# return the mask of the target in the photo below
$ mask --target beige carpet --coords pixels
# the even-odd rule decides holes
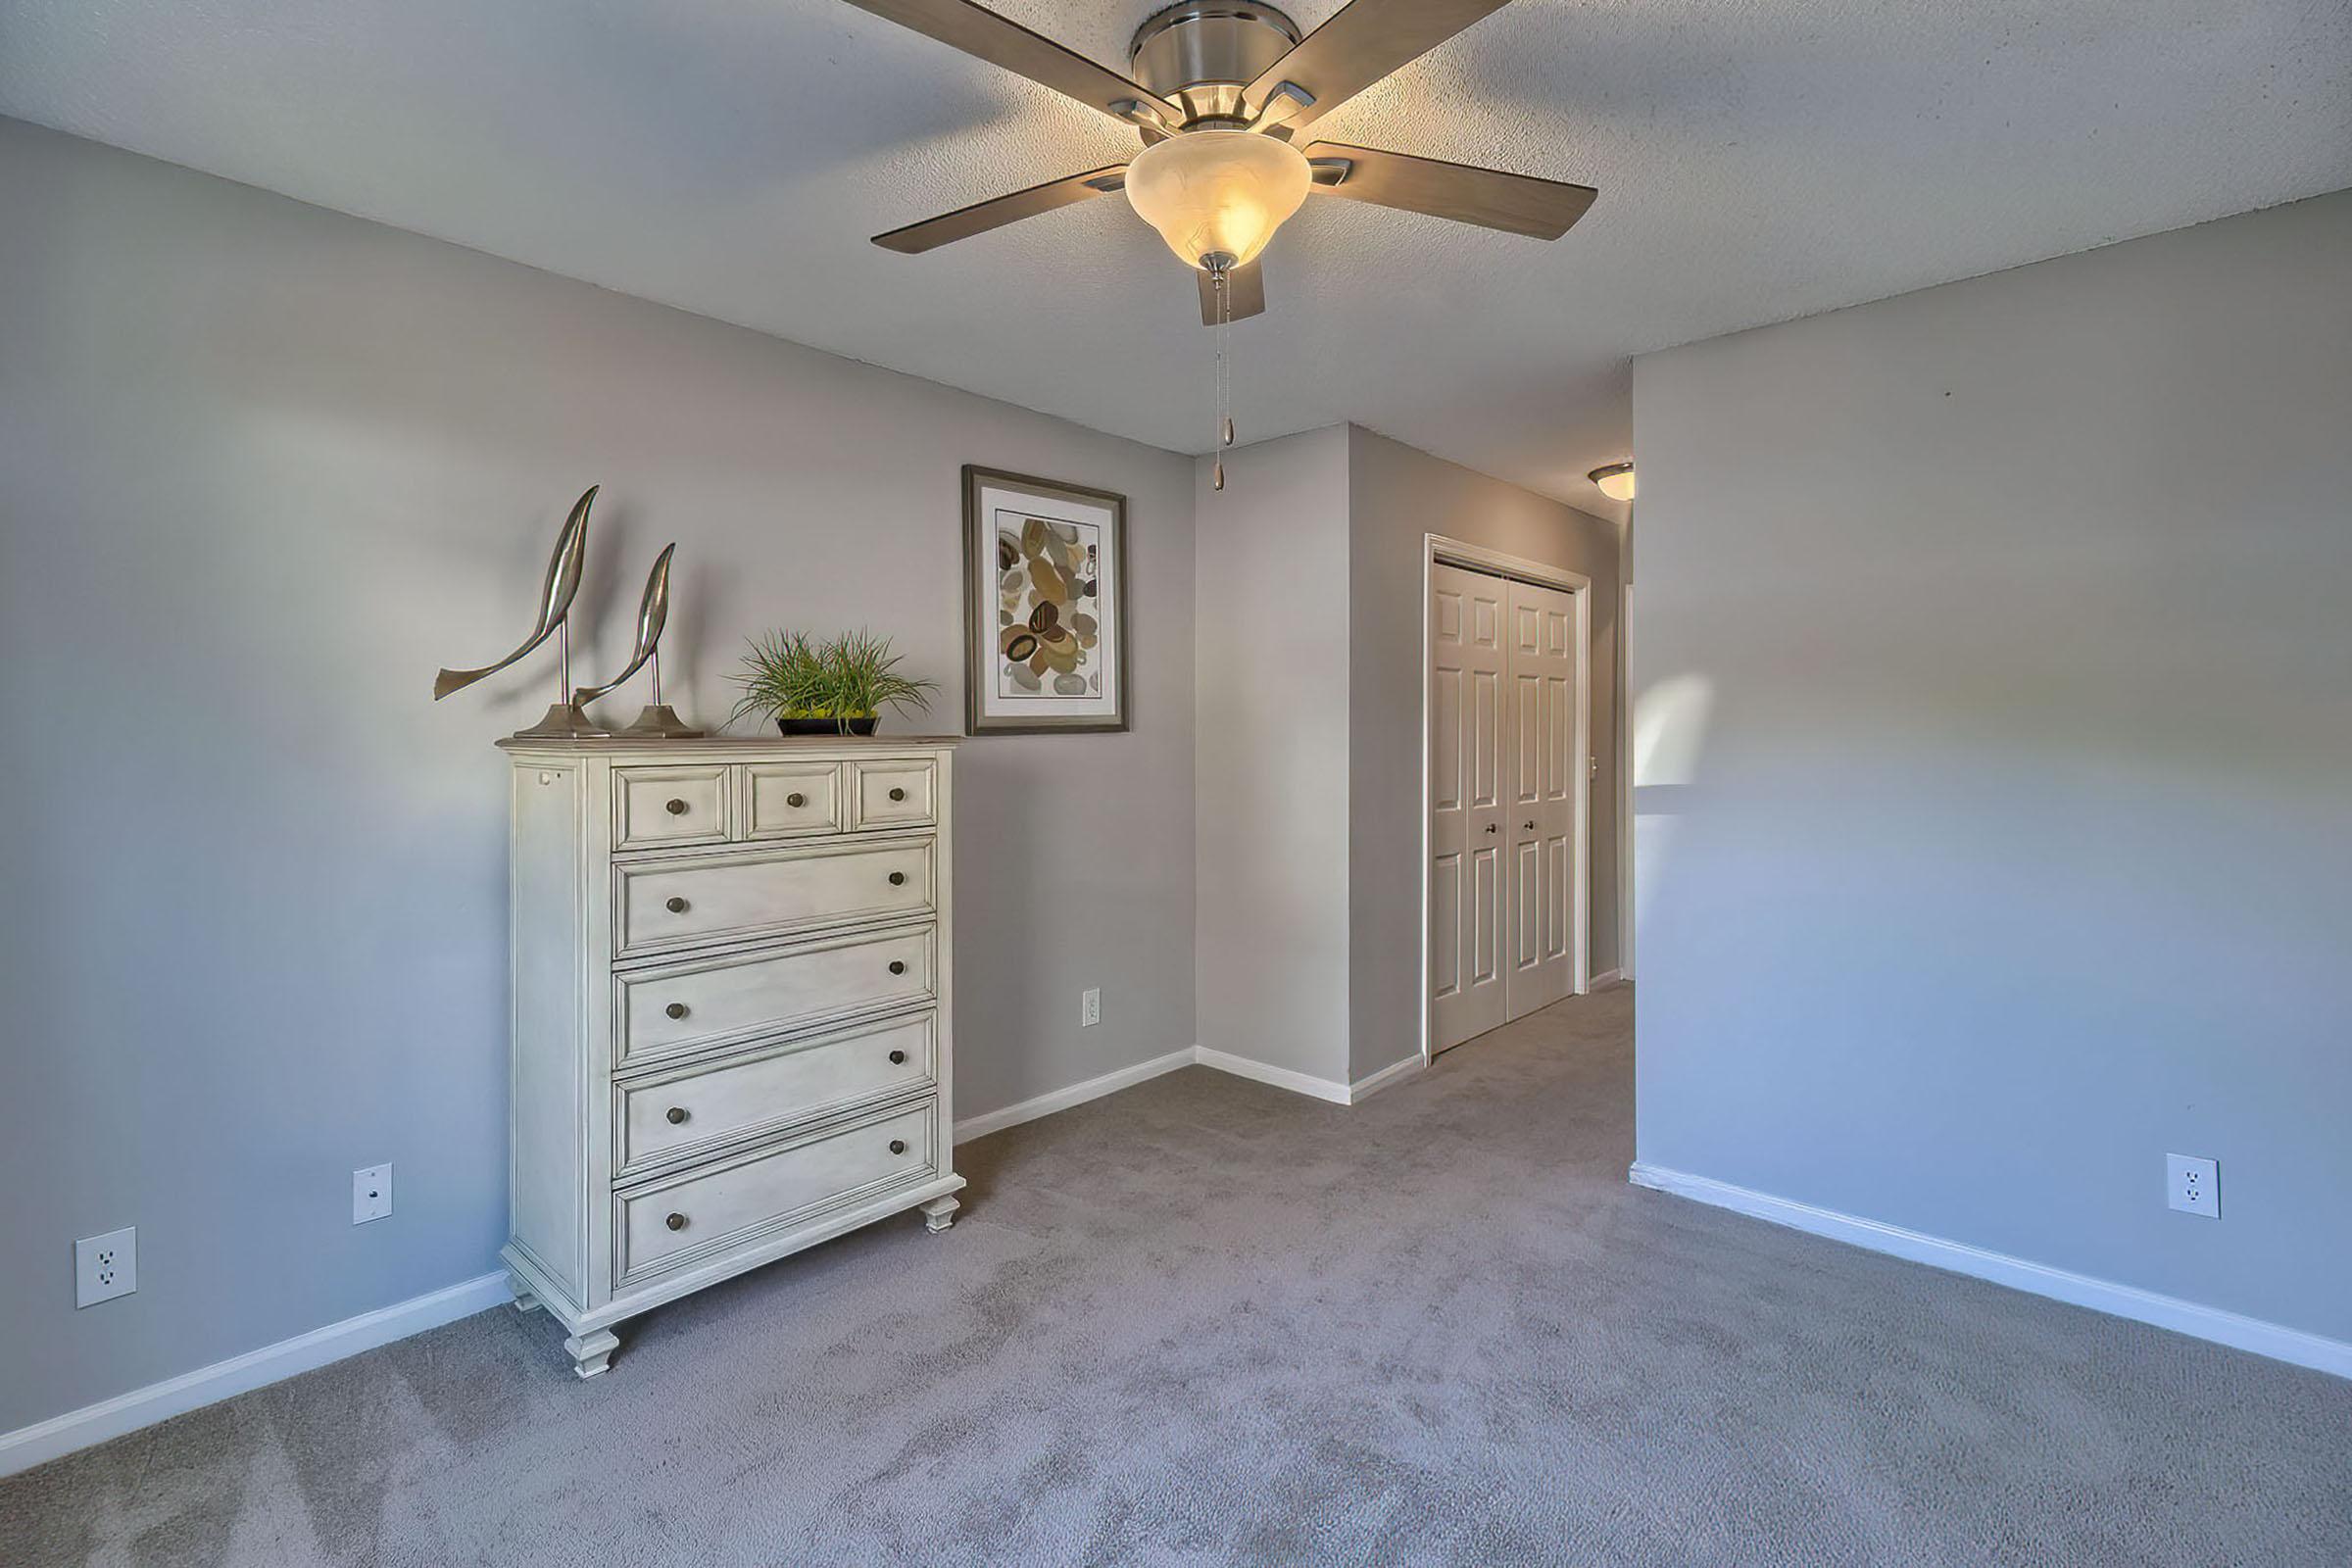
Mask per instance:
[[[966,1217],[941,1238],[908,1216],[664,1309],[633,1326],[610,1376],[576,1383],[549,1321],[492,1311],[0,1483],[0,1564],[164,1564],[1411,1563],[2328,1565],[2352,1564],[2352,1385],[1632,1189],[1630,993],[1573,1002],[1448,1054],[1435,1069],[1350,1110],[1196,1068],[968,1147]]]

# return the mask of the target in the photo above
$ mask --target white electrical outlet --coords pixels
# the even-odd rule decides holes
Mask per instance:
[[[1089,988],[1082,993],[1081,1013],[1081,1027],[1089,1027],[1099,1025],[1101,1021],[1101,994],[1098,988]]]
[[[2172,1209],[2220,1218],[2218,1164],[2216,1160],[2167,1153],[2167,1201]]]
[[[77,1309],[135,1292],[135,1227],[75,1241],[76,1305]]]
[[[393,1212],[393,1165],[385,1164],[353,1170],[352,1223],[356,1225],[387,1217]]]

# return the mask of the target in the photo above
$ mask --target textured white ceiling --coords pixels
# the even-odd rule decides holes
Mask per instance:
[[[1591,183],[1602,193],[1584,223],[1551,245],[1336,200],[1313,199],[1267,252],[1268,315],[1235,327],[1237,413],[1245,441],[1348,419],[1601,513],[1614,512],[1581,476],[1629,448],[1628,356],[2352,185],[2352,4],[2320,0],[1519,0],[1321,122],[1330,137]],[[1211,444],[1210,355],[1188,273],[1116,197],[910,258],[871,248],[868,234],[1132,152],[1132,134],[1057,95],[831,0],[0,0],[0,112],[1183,451]],[[1004,13],[1122,70],[1126,38],[1159,0],[1002,0]],[[1337,0],[1298,0],[1294,17],[1312,27]]]

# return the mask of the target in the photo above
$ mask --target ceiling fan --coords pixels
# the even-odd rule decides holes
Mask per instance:
[[[1118,190],[1197,273],[1204,325],[1261,313],[1265,296],[1257,259],[1278,227],[1315,191],[1547,240],[1559,237],[1586,212],[1597,193],[1586,186],[1341,143],[1298,139],[1313,121],[1508,2],[1504,0],[1352,0],[1307,36],[1282,12],[1253,0],[1182,0],[1146,20],[1130,45],[1132,80],[969,0],[848,0],[852,4],[1048,86],[1138,128],[1145,147],[1130,163],[1074,173],[875,236],[874,244],[910,255]]]

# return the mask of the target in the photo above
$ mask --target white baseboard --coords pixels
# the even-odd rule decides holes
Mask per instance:
[[[1416,1054],[1356,1080],[1348,1086],[1348,1103],[1359,1103],[1374,1094],[1421,1071],[1428,1065],[1426,1058]]]
[[[512,1300],[503,1269],[329,1325],[49,1419],[0,1436],[0,1476],[9,1475],[134,1430]]]
[[[1194,1053],[1198,1064],[1341,1105],[1358,1103],[1387,1087],[1422,1070],[1428,1062],[1418,1054],[1378,1070],[1348,1085],[1200,1046]]]
[[[1203,1047],[1192,1047],[997,1110],[956,1122],[956,1140],[959,1144],[1101,1098],[1185,1066],[1197,1064],[1339,1104],[1353,1104],[1427,1066],[1426,1060],[1416,1054],[1348,1085]]]
[[[1587,984],[1588,993],[1609,989],[1628,982],[1628,978],[1621,968],[1613,968],[1599,972],[1590,977]]]
[[[1196,1049],[1188,1047],[1142,1063],[1090,1079],[1000,1109],[956,1121],[955,1141],[960,1144],[1098,1099],[1183,1067],[1195,1064]]]
[[[1342,1105],[1350,1103],[1350,1090],[1348,1085],[1271,1065],[1223,1052],[1200,1046],[1195,1052],[1198,1064]]]
[[[2133,1287],[2037,1263],[2007,1254],[1671,1169],[1636,1162],[1628,1169],[1631,1183],[1813,1234],[2343,1377],[2352,1379],[2352,1344]]]

